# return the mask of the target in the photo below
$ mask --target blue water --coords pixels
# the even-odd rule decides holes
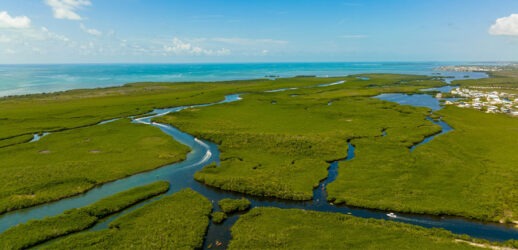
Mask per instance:
[[[436,75],[440,73],[441,76],[453,76],[458,79],[463,77],[466,73],[458,72],[438,72],[433,70],[437,67],[447,65],[457,65],[469,63],[460,63],[422,62],[418,63],[398,62],[378,62],[374,63],[348,62],[346,63],[270,63],[226,64],[87,64],[75,65],[71,64],[63,65],[0,65],[0,96],[27,94],[60,91],[81,88],[91,88],[117,86],[132,82],[171,82],[194,81],[211,81],[267,78],[272,76],[281,77],[291,77],[299,75],[315,75],[321,77],[368,73],[395,73]]]
[[[413,106],[430,108],[434,111],[441,109],[441,106],[439,100],[428,94],[410,94],[392,93],[387,94],[381,94],[374,97],[383,100],[393,102],[403,105],[408,105]]]
[[[454,85],[446,85],[446,86],[434,88],[422,89],[421,91],[425,92],[429,92],[436,91],[443,93],[447,93],[452,92],[450,91],[457,88],[460,86]]]
[[[431,141],[436,137],[443,134],[447,133],[453,130],[453,128],[443,121],[441,120],[434,120],[430,117],[427,117],[427,121],[428,120],[437,125],[441,126],[441,132],[437,133],[437,134],[426,137],[424,140],[410,147],[410,152],[413,152],[417,147],[427,143]]]

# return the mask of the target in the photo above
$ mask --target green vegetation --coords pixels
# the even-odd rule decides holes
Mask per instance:
[[[134,188],[103,199],[97,202],[90,206],[84,208],[89,214],[98,218],[103,218],[109,215],[123,210],[128,207],[150,198],[166,192],[169,190],[169,183],[165,181],[159,181],[143,186]]]
[[[245,198],[237,199],[230,199],[226,198],[228,199],[223,199],[218,202],[218,204],[224,213],[228,213],[226,214],[242,211],[248,210],[251,204],[249,200]]]
[[[38,244],[42,242],[75,232],[81,231],[94,225],[100,219],[112,214],[123,210],[123,209],[142,201],[167,191],[169,187],[169,183],[161,181],[128,190],[101,200],[89,206],[79,209],[74,209],[67,211],[61,215],[50,217],[40,220],[36,220],[30,221],[25,224],[18,225],[0,234],[0,249],[23,249]]]
[[[25,224],[18,225],[6,231],[0,235],[0,249],[24,249],[54,238],[83,230],[90,227],[96,223],[97,219],[95,216],[92,216],[86,212],[81,210],[71,210],[61,215],[40,220],[31,221]]]
[[[387,129],[402,146],[409,147],[414,143],[420,141],[426,136],[440,131],[439,127],[426,120],[428,109],[397,105],[368,97],[382,92],[413,91],[438,83],[433,81],[425,81],[421,78],[411,78],[407,80],[406,76],[388,75],[369,75],[371,80],[359,80],[354,77],[345,78],[344,84],[318,88],[306,88],[292,91],[273,93],[257,93],[243,95],[243,101],[197,109],[191,109],[158,118],[157,121],[171,124],[198,137],[218,143],[221,151],[221,167],[212,165],[195,174],[195,179],[208,185],[228,190],[262,196],[273,196],[281,198],[299,200],[308,200],[312,198],[312,190],[327,174],[328,161],[346,157],[348,139],[364,137],[374,138],[381,135],[382,129]],[[332,100],[332,106],[327,105]]]
[[[110,229],[94,232],[79,233],[53,242],[45,247],[45,249],[127,249],[131,248],[136,249],[191,249],[200,248],[203,243],[203,238],[209,222],[209,215],[212,209],[211,203],[204,197],[190,189],[186,189],[145,206],[118,219],[110,224]]]
[[[98,89],[76,90],[54,93],[0,98],[0,157],[5,160],[0,161],[0,214],[10,211],[52,201],[85,192],[96,185],[159,167],[166,164],[182,160],[188,148],[177,143],[157,129],[130,123],[124,119],[99,126],[89,126],[108,119],[144,114],[156,108],[214,102],[222,100],[225,94],[260,91],[279,88],[311,86],[338,81],[343,78],[286,78],[288,79],[236,81],[213,83],[136,83],[118,87]],[[54,132],[37,142],[18,144],[31,140],[33,133]]]
[[[2,148],[19,144],[28,142],[32,140],[33,136],[32,134],[25,134],[27,135],[22,135],[14,137],[7,139],[0,140],[0,148]]]
[[[126,118],[112,123],[56,133],[43,137],[40,141],[12,146],[0,149],[0,156],[2,160],[0,164],[0,213],[52,201],[84,192],[97,185],[128,176],[136,173],[150,170],[166,164],[183,160],[189,148],[172,139],[157,128],[139,124],[132,124]]]
[[[211,214],[212,220],[213,222],[217,224],[219,224],[223,222],[223,221],[227,219],[227,215],[223,212],[214,212]]]
[[[92,125],[105,120],[147,113],[154,108],[160,108],[213,102],[221,100],[225,94],[299,86],[306,86],[337,81],[333,78],[287,78],[272,81],[267,79],[257,80],[221,82],[215,83],[134,83],[119,87],[74,90],[47,94],[41,94],[0,98],[0,140],[46,131],[52,132]]]
[[[460,239],[470,241],[466,237],[452,234],[447,231],[438,229],[427,229],[406,224],[374,219],[364,219],[346,215],[293,209],[263,208],[255,208],[246,214],[241,216],[232,229],[232,240],[229,245],[229,249],[481,249],[464,243],[454,241]]]
[[[454,81],[453,84],[462,86],[463,87],[478,87],[487,88],[488,90],[493,89],[498,91],[502,91],[510,93],[514,93],[511,91],[518,91],[518,69],[504,69],[506,70],[491,72],[487,73],[491,76],[489,78],[481,79],[471,79],[459,81]]]
[[[210,186],[249,194],[299,200],[311,200],[313,188],[327,176],[328,161],[345,158],[348,140],[356,147],[356,159],[340,163],[338,179],[328,186],[329,200],[364,207],[421,213],[457,215],[485,220],[518,221],[518,171],[514,167],[517,157],[518,120],[505,116],[449,107],[432,116],[442,118],[456,129],[411,152],[407,149],[427,136],[440,132],[440,128],[424,118],[430,114],[428,109],[403,106],[371,98],[379,93],[402,92],[408,93],[444,84],[429,77],[382,74],[363,75],[370,80],[360,80],[354,76],[334,78],[299,78],[188,84],[145,83],[131,84],[122,87],[26,96],[0,99],[0,213],[47,202],[82,193],[97,185],[184,159],[188,148],[175,142],[157,128],[131,123],[126,119],[98,126],[89,126],[106,119],[144,114],[155,108],[221,101],[226,94],[243,93],[243,101],[183,111],[155,119],[161,122],[169,123],[191,134],[218,143],[221,151],[221,166],[211,165],[196,173],[195,179]],[[472,246],[455,242],[456,238],[471,240],[439,230],[430,230],[385,221],[365,220],[343,215],[262,208],[253,210],[241,218],[233,230],[232,248],[416,248],[468,248]],[[139,209],[116,220],[106,230],[75,234],[48,243],[49,249],[200,248],[212,208],[207,199],[191,190],[185,190]],[[25,248],[61,236],[84,230],[102,218],[167,190],[167,183],[158,183],[127,191],[84,208],[68,211],[62,215],[17,226],[0,235],[0,248]],[[247,199],[219,202],[223,211],[228,213],[250,206]],[[42,130],[54,132],[35,143],[23,143]],[[215,223],[224,220],[227,214],[216,212],[211,215]],[[344,84],[318,87],[314,85],[339,81],[344,79]],[[284,92],[262,92],[291,87],[301,88]],[[499,83],[515,81],[502,76]],[[271,229],[271,221],[278,221]],[[389,135],[382,137],[382,131]]]
[[[459,215],[484,220],[507,222],[518,220],[518,171],[513,163],[518,162],[516,151],[518,144],[518,119],[502,115],[492,115],[473,110],[448,107],[438,112],[455,130],[436,138],[431,142],[416,149],[411,155],[405,147],[399,146],[393,142],[390,129],[387,138],[358,140],[354,141],[357,147],[355,159],[349,162],[341,163],[337,180],[327,187],[331,199],[335,199],[337,203],[345,202],[356,206],[418,213]]]
[[[336,202],[365,207],[417,213],[447,214],[494,221],[518,221],[518,195],[517,191],[518,174],[511,163],[517,161],[515,154],[518,120],[509,117],[494,116],[451,107],[437,113],[456,130],[438,137],[411,153],[408,148],[429,135],[439,132],[439,127],[425,120],[428,110],[385,102],[369,97],[382,92],[392,92],[401,91],[402,81],[396,81],[393,75],[370,75],[371,81],[349,81],[345,84],[319,88],[309,88],[277,93],[256,93],[243,95],[244,100],[234,103],[184,111],[159,118],[161,122],[170,123],[198,137],[219,143],[221,151],[221,166],[208,166],[194,176],[196,180],[218,188],[257,195],[299,200],[311,199],[313,189],[327,174],[328,161],[345,157],[347,140],[351,139],[356,148],[356,159],[341,163],[337,180],[328,186],[329,199]],[[409,80],[404,83],[406,91],[422,87],[426,81]],[[382,129],[387,130],[388,136],[380,137]]]

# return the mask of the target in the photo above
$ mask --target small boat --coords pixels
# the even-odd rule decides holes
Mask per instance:
[[[397,215],[391,212],[391,213],[386,214],[387,216],[393,218],[397,218]]]

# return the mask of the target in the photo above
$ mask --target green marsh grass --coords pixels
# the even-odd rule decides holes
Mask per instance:
[[[103,199],[83,209],[89,213],[89,214],[97,217],[98,218],[103,218],[114,213],[121,211],[128,207],[150,198],[166,192],[169,190],[169,183],[165,181],[159,181],[147,185],[134,188]]]
[[[505,69],[505,70],[493,72],[488,72],[490,78],[478,79],[470,79],[459,81],[454,81],[453,84],[455,85],[459,85],[462,87],[481,87],[488,88],[488,91],[494,91],[492,90],[508,92],[506,91],[511,90],[517,91],[518,87],[518,69]],[[493,88],[493,90],[490,89]]]
[[[214,223],[219,224],[223,222],[223,221],[227,219],[227,215],[223,212],[213,212],[211,215],[212,220]]]
[[[184,111],[163,117],[159,121],[172,124],[198,137],[213,141],[221,145],[221,166],[211,165],[195,174],[195,179],[205,184],[223,189],[262,196],[269,196],[297,200],[308,200],[312,198],[312,190],[327,174],[328,161],[345,158],[347,150],[347,139],[356,147],[356,158],[351,161],[341,163],[337,180],[327,187],[330,201],[363,207],[418,213],[455,215],[489,221],[518,221],[518,198],[516,194],[518,179],[513,163],[518,161],[514,151],[518,146],[517,136],[518,119],[450,107],[431,115],[436,118],[440,116],[456,130],[440,136],[410,152],[409,147],[421,141],[426,137],[440,132],[440,127],[424,119],[431,113],[428,109],[405,106],[378,100],[371,97],[382,92],[411,92],[435,82],[423,80],[398,80],[399,75],[369,75],[371,81],[349,81],[343,84],[322,88],[309,88],[277,93],[254,93],[243,95],[244,100],[234,103]],[[381,137],[381,130],[387,131],[387,137]]]
[[[125,119],[98,126],[91,126],[103,120],[143,114],[157,108],[215,102],[222,100],[226,94],[246,92],[259,92],[271,89],[291,87],[305,87],[334,82],[354,77],[336,78],[290,78],[271,80],[264,79],[243,81],[233,81],[213,83],[136,83],[118,87],[96,89],[74,90],[63,92],[0,98],[0,156],[3,160],[0,164],[0,214],[10,211],[53,201],[82,193],[97,185],[149,170],[184,159],[189,148],[177,143],[158,129],[143,125],[131,124]],[[44,132],[53,132],[36,143],[17,144],[31,139],[32,134]]]
[[[33,139],[33,135],[31,134],[25,134],[27,135],[22,135],[6,139],[0,140],[0,148],[2,148],[19,144],[28,142],[32,140]]]
[[[228,249],[399,249],[481,249],[462,242],[455,242],[456,239],[471,241],[467,236],[455,235],[445,230],[435,229],[427,229],[417,226],[383,220],[365,219],[341,214],[309,211],[294,209],[264,208],[255,208],[246,214],[241,216],[232,229],[232,239]]]
[[[336,78],[286,78],[272,81],[266,79],[209,83],[135,83],[117,87],[73,90],[62,92],[9,97],[0,98],[0,140],[25,135],[30,135],[44,131],[52,132],[92,125],[104,120],[125,117],[147,113],[155,108],[161,108],[215,102],[223,99],[224,95],[233,93],[266,90],[274,88],[280,88],[298,86],[308,86],[336,81]]]
[[[167,164],[183,160],[189,148],[175,141],[157,128],[145,125],[131,123],[126,118],[111,123],[51,134],[43,137],[40,141],[13,146],[0,149],[0,156],[2,160],[0,164],[0,213],[52,201],[82,193],[98,185],[144,171],[148,171]]]
[[[515,164],[518,160],[518,156],[515,151],[518,146],[518,119],[503,115],[486,114],[475,110],[455,108],[449,106],[437,113],[455,129],[447,134],[436,137],[432,141],[417,148],[413,153],[409,153],[407,148],[401,146],[391,140],[391,129],[387,138],[356,140],[356,157],[353,161],[340,163],[338,179],[328,186],[328,192],[331,200],[356,206],[388,210],[443,215],[455,215],[489,221],[509,222],[518,220],[518,171]]]
[[[106,198],[86,207],[82,208],[69,210],[60,215],[39,220],[33,220],[26,223],[18,225],[0,234],[0,249],[24,249],[55,238],[84,230],[92,226],[101,219],[113,213],[119,212],[128,207],[142,201],[165,192],[169,189],[169,182],[161,181],[147,185],[131,189]]]
[[[249,208],[251,204],[249,200],[245,198],[237,199],[230,199],[226,198],[228,199],[223,199],[218,202],[218,204],[221,209],[224,213],[229,214],[231,213],[245,211]]]
[[[198,249],[202,247],[203,243],[203,239],[209,223],[209,218],[212,208],[210,201],[201,195],[189,189],[186,189],[172,195],[159,200],[147,205],[119,218],[110,224],[110,228],[95,232],[88,232],[75,234],[52,242],[44,247],[44,249],[154,249]]]
[[[190,109],[158,118],[157,121],[171,124],[197,137],[206,139],[219,144],[221,152],[221,166],[211,165],[196,173],[195,179],[210,186],[255,195],[297,200],[308,200],[312,198],[312,191],[327,174],[328,161],[345,158],[349,139],[365,137],[373,138],[381,135],[381,131],[385,129],[397,136],[399,145],[407,147],[429,135],[440,131],[440,127],[426,120],[427,109],[399,105],[363,96],[350,96],[355,89],[365,89],[365,85],[377,83],[383,87],[383,91],[390,91],[390,83],[385,83],[373,76],[373,82],[363,81],[359,87],[353,82],[322,88],[310,88],[278,93],[256,93],[243,95],[243,101],[197,109]],[[372,87],[369,93],[379,93],[380,89]],[[332,106],[328,105],[329,100],[334,100]],[[293,92],[301,95],[293,97]],[[400,88],[399,84],[394,88]]]

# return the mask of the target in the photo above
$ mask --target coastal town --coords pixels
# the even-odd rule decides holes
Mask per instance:
[[[478,109],[487,113],[503,113],[518,117],[518,95],[495,91],[487,92],[459,87],[450,91],[452,97],[457,97],[445,101],[445,105],[456,105],[457,107]],[[437,97],[442,97],[442,94],[439,93]]]
[[[447,66],[443,66],[436,68],[437,70],[441,71],[462,72],[494,72],[501,71],[507,69],[514,69],[518,68],[518,64],[514,63],[500,63],[502,64],[494,65],[459,65]]]

